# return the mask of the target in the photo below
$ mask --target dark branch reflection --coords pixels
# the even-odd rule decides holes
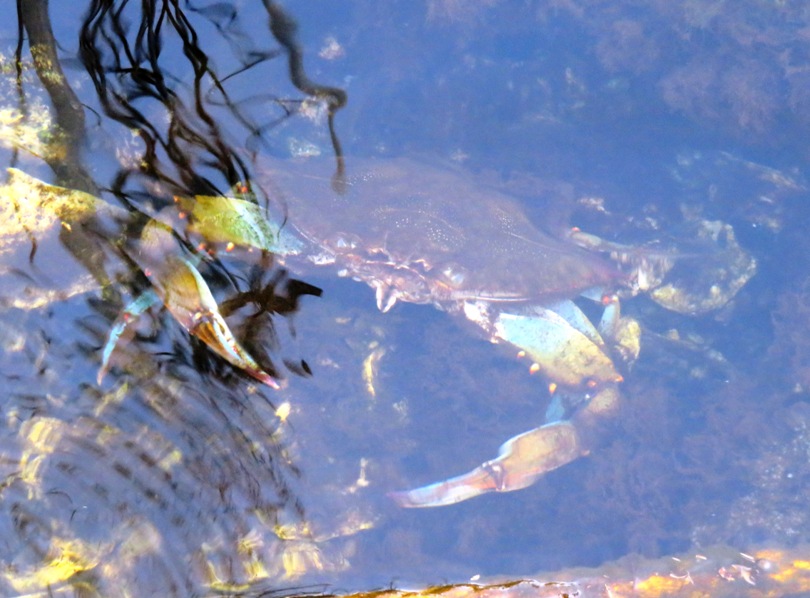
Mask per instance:
[[[0,581],[3,595],[42,591],[68,585],[87,595],[110,595],[132,587],[142,594],[187,595],[213,589],[224,591],[254,580],[285,580],[290,546],[278,528],[306,529],[307,511],[299,490],[302,473],[290,458],[281,396],[262,384],[313,373],[305,359],[278,339],[296,336],[291,321],[305,295],[319,296],[320,288],[289,276],[269,249],[225,253],[195,232],[194,207],[178,210],[178,198],[227,196],[235,188],[250,190],[239,201],[284,210],[256,179],[250,143],[271,147],[273,127],[295,116],[302,99],[283,97],[289,82],[264,80],[262,97],[234,100],[229,87],[262,65],[288,54],[290,80],[303,94],[328,106],[328,125],[337,158],[341,158],[333,117],[347,100],[344,91],[312,83],[303,70],[292,20],[278,4],[265,3],[272,23],[264,40],[243,30],[236,5],[223,2],[204,8],[171,0],[139,3],[94,0],[86,7],[79,38],[81,73],[54,34],[46,1],[19,1],[15,85],[21,127],[44,123],[30,144],[21,133],[8,149],[8,165],[66,189],[62,192],[28,182],[28,197],[15,197],[11,209],[12,227],[0,252],[0,340],[3,346],[0,375],[5,386],[5,425],[0,432],[0,528],[4,541],[0,559],[13,572]],[[248,368],[234,367],[230,341],[219,341],[226,360],[214,354],[201,328],[219,329],[202,292],[190,287],[190,281],[205,280],[238,342],[258,363]],[[155,304],[130,324],[126,306],[155,287],[168,310]],[[95,382],[110,329],[124,322],[113,348]],[[208,46],[228,49],[227,72],[217,71]],[[163,232],[159,247],[145,240],[152,229]],[[265,106],[261,120],[251,106],[258,100]],[[9,176],[9,185],[22,185],[22,175]],[[82,201],[68,208],[61,203],[66,197]],[[191,309],[181,302],[182,294],[191,295]],[[309,541],[303,530],[295,545]],[[40,208],[32,221],[30,207]]]

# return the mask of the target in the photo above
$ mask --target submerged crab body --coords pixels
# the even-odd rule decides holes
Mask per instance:
[[[402,159],[348,162],[348,177],[339,193],[332,189],[329,162],[279,163],[265,173],[288,206],[290,224],[311,245],[306,252],[313,263],[330,264],[375,288],[380,309],[387,310],[398,300],[416,303],[432,303],[450,312],[459,310],[463,301],[478,300],[499,303],[532,303],[572,297],[589,288],[614,285],[623,275],[608,261],[575,245],[552,237],[533,226],[515,199],[469,181],[464,176],[417,162]]]
[[[570,462],[588,450],[591,421],[613,410],[618,400],[617,385],[622,379],[613,360],[616,332],[634,328],[620,318],[617,299],[609,298],[598,330],[570,299],[584,293],[599,300],[609,297],[603,291],[621,285],[626,277],[611,261],[570,242],[550,236],[533,226],[514,199],[457,175],[420,163],[403,160],[348,165],[349,176],[335,192],[327,163],[280,164],[265,173],[287,205],[290,227],[309,244],[301,255],[316,264],[334,264],[343,274],[364,282],[376,290],[378,308],[387,312],[397,301],[431,303],[448,312],[462,315],[482,329],[491,342],[513,344],[559,390],[541,426],[511,439],[501,447],[500,456],[464,475],[410,491],[390,494],[401,507],[447,506],[489,491],[509,491],[527,487],[546,472]],[[637,337],[618,341],[623,355],[637,353]]]

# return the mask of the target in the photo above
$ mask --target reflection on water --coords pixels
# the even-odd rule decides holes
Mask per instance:
[[[0,436],[0,586],[4,595],[62,590],[108,596],[127,588],[155,595],[277,590],[354,589],[467,580],[475,575],[521,577],[581,565],[595,566],[635,551],[652,558],[725,542],[746,553],[765,543],[787,548],[807,543],[806,493],[808,476],[807,259],[802,155],[684,149],[725,146],[729,129],[796,148],[804,126],[802,78],[787,52],[801,18],[788,6],[713,10],[714,3],[691,3],[689,10],[653,5],[609,20],[587,0],[540,11],[494,2],[379,3],[356,0],[331,13],[308,2],[292,8],[301,28],[274,42],[262,7],[155,5],[142,14],[129,3],[118,13],[102,2],[89,2],[75,15],[52,15],[51,32],[27,12],[30,49],[18,73],[10,48],[4,48],[0,134],[4,164],[104,199],[112,208],[75,221],[35,211],[36,223],[4,230],[0,244],[0,373],[4,387]],[[612,241],[654,243],[684,220],[729,221],[741,246],[757,257],[759,272],[724,309],[694,318],[667,312],[642,296],[622,308],[645,324],[641,357],[625,378],[618,415],[597,450],[518,493],[487,495],[444,510],[398,510],[386,493],[461,473],[493,457],[502,441],[543,423],[549,399],[546,383],[513,358],[429,306],[397,303],[387,314],[378,312],[374,293],[327,268],[288,272],[268,252],[200,247],[192,229],[174,223],[167,255],[191,256],[235,336],[262,367],[287,384],[277,392],[212,353],[190,322],[155,305],[125,328],[102,385],[96,381],[106,339],[125,305],[152,285],[141,255],[143,231],[175,205],[175,197],[213,196],[245,188],[295,230],[292,196],[277,195],[256,164],[269,157],[334,152],[337,133],[346,153],[388,158],[415,153],[465,163],[464,169],[439,167],[454,189],[497,189],[515,196],[534,224],[543,223],[554,235],[568,218]],[[469,243],[475,226],[454,220],[434,230]],[[33,204],[21,196],[1,209],[6,224]],[[287,58],[303,50],[305,80],[290,78]],[[354,213],[372,213],[385,189],[378,188]],[[689,55],[694,68],[675,66],[672,49]],[[744,41],[742,30],[758,32],[760,54]],[[369,251],[392,251],[384,230]],[[712,35],[715,42],[693,46],[684,41]],[[465,266],[487,259],[469,250]],[[786,86],[765,84],[785,72]]]
[[[162,374],[147,354],[136,355],[136,346],[127,350],[141,375],[103,390],[94,385],[99,336],[87,334],[100,323],[84,299],[53,307],[43,314],[10,310],[5,317],[4,344],[26,334],[3,361],[6,396],[3,409],[7,425],[4,438],[4,538],[17,549],[9,562],[8,583],[18,591],[36,590],[51,575],[53,583],[65,581],[70,565],[78,572],[88,570],[92,582],[97,564],[104,563],[127,569],[114,574],[158,593],[168,587],[191,589],[186,571],[192,563],[203,578],[225,567],[218,575],[229,580],[228,568],[248,566],[230,563],[230,556],[265,519],[274,520],[279,509],[302,515],[292,487],[299,471],[283,457],[282,427],[270,402],[253,389],[202,378],[187,367],[173,375]]]

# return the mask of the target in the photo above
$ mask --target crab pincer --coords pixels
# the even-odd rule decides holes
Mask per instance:
[[[281,388],[278,381],[265,371],[238,341],[220,312],[218,306],[208,285],[196,267],[195,260],[183,254],[170,228],[159,221],[150,221],[145,227],[141,237],[141,250],[138,260],[141,267],[153,286],[152,290],[138,298],[119,318],[114,325],[103,353],[102,367],[99,373],[99,380],[107,370],[110,355],[115,344],[129,321],[159,300],[179,323],[191,334],[201,340],[212,350],[234,366],[244,371],[257,380],[275,389]]]

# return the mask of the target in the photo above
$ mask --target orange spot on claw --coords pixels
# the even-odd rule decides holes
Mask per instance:
[[[553,395],[556,391],[558,387],[557,384],[552,382],[548,386],[548,390],[550,395]]]
[[[534,363],[530,366],[529,370],[530,374],[535,374],[540,371],[540,366],[538,363]]]

